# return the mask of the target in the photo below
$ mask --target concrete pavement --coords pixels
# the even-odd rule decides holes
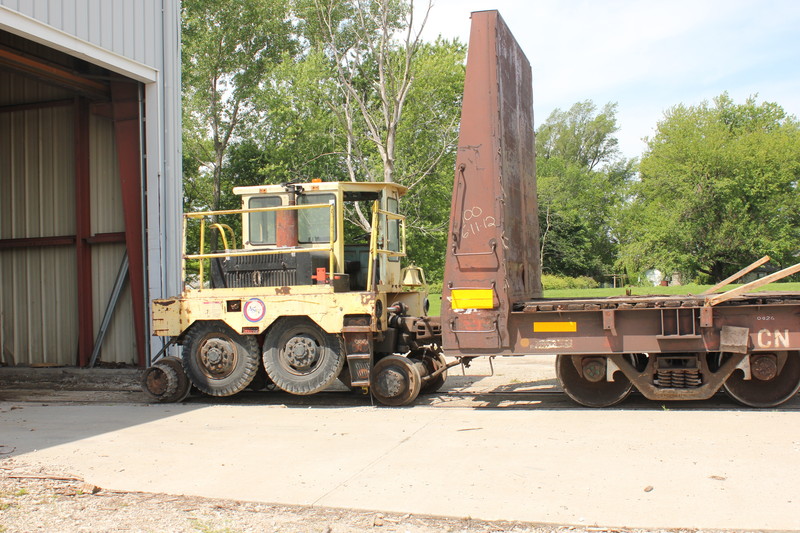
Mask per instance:
[[[0,453],[12,452],[22,460],[59,466],[107,489],[163,492],[268,502],[395,511],[404,513],[605,526],[719,528],[800,530],[800,401],[793,399],[786,407],[772,411],[741,410],[727,400],[663,406],[640,399],[628,400],[621,409],[591,410],[575,407],[561,395],[538,392],[502,396],[485,390],[551,390],[549,380],[499,384],[490,380],[504,380],[503,374],[491,378],[454,380],[450,393],[409,408],[372,408],[367,398],[333,393],[303,399],[275,393],[259,393],[218,404],[196,399],[180,405],[35,403],[0,401]],[[459,394],[458,383],[466,384],[467,392]]]

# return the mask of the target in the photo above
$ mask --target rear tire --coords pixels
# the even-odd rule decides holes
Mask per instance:
[[[141,387],[143,391],[151,400],[162,403],[169,403],[177,401],[178,378],[174,369],[169,366],[158,362],[144,370],[141,377]]]
[[[219,322],[195,322],[188,331],[184,340],[182,364],[186,374],[197,389],[206,394],[219,397],[229,396],[239,392],[249,385],[257,373],[258,365],[258,344],[255,337],[239,335],[226,325]]]
[[[276,323],[267,334],[264,344],[263,357],[264,367],[270,379],[281,389],[292,394],[307,395],[324,390],[336,380],[345,364],[345,360],[339,336],[327,333],[310,320],[303,318],[283,318]]]

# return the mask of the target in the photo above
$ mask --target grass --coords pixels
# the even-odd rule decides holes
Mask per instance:
[[[700,294],[713,285],[701,285],[689,284],[687,285],[663,287],[659,286],[641,287],[631,287],[587,289],[546,290],[544,294],[545,298],[577,298],[619,296],[625,295],[626,289],[630,289],[632,295],[673,295]],[[800,283],[773,283],[757,289],[753,292],[767,291],[800,292]],[[721,292],[742,286],[738,284],[732,284],[725,287]]]
[[[441,294],[430,294],[429,296],[430,308],[427,316],[439,316],[441,313]]]
[[[659,286],[641,287],[630,287],[587,289],[544,290],[544,298],[592,298],[614,296],[624,296],[626,289],[630,289],[633,295],[671,295],[700,294],[713,285],[701,285],[690,284],[686,285],[663,287]],[[800,292],[800,281],[790,283],[773,283],[760,288],[753,292],[768,291],[793,292]],[[439,316],[441,311],[441,294],[430,294],[429,298],[430,304],[429,316]],[[742,285],[732,284],[723,289],[728,290]]]

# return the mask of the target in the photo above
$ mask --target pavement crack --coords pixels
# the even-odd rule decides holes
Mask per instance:
[[[312,502],[310,505],[315,506],[322,500],[353,480],[361,476],[362,473],[369,470],[375,465],[382,461],[386,457],[410,440],[417,434],[426,428],[432,423],[441,418],[441,416],[435,416],[422,425],[413,432],[401,440],[378,457],[368,463],[363,467],[355,472],[349,477],[335,486]]]

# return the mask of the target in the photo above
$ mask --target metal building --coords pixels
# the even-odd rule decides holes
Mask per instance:
[[[147,308],[150,299],[178,293],[181,194],[180,113],[180,0],[0,0],[0,365],[86,365],[94,355],[104,362],[146,365],[151,350]],[[94,343],[104,334],[98,353]]]

